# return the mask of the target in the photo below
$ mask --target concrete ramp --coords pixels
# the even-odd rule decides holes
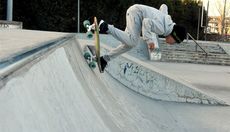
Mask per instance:
[[[210,94],[201,90],[180,78],[160,69],[160,68],[156,67],[154,63],[150,65],[149,60],[142,60],[135,56],[135,57],[127,53],[120,56],[114,60],[110,62],[107,71],[113,77],[124,85],[133,90],[141,94],[154,99],[166,101],[182,102],[191,103],[219,105],[229,105],[230,102],[223,100],[217,96]],[[143,41],[142,43],[132,50],[132,52],[136,52],[137,55],[140,50],[144,51],[145,45]],[[105,53],[113,49],[102,43],[103,51]],[[83,44],[92,43],[91,41],[81,40]]]
[[[100,74],[97,69],[93,70],[90,69],[82,56],[81,47],[83,43],[89,43],[91,42],[79,40],[75,37],[73,37],[51,48],[45,48],[18,61],[7,67],[1,69],[0,110],[0,132],[29,132],[33,131],[56,132],[74,132],[78,131],[85,132],[93,131],[108,132],[119,132],[123,131],[128,132],[150,132],[154,131],[159,132],[207,131],[225,131],[229,130],[230,116],[229,107],[193,105],[190,104],[157,101],[146,97],[136,93],[131,90],[112,77],[107,72]],[[221,112],[216,114],[217,110]]]
[[[217,96],[209,94],[199,89],[187,82],[171,74],[145,62],[129,55],[126,54],[118,58],[111,62],[108,71],[112,76],[131,89],[141,94],[151,98],[166,101],[184,102],[189,103],[207,104],[224,105],[229,105],[229,104]]]
[[[162,63],[154,61],[149,61],[146,52],[147,50],[146,43],[142,40],[139,45],[138,45],[127,53],[120,56],[114,60],[110,62],[107,71],[113,77],[124,85],[133,90],[141,94],[154,99],[166,101],[182,102],[191,103],[205,104],[224,105],[230,105],[230,99],[228,96],[230,92],[229,88],[230,84],[226,81],[230,76],[228,75],[229,71],[227,66],[220,67],[211,65],[185,64],[187,63],[168,63],[164,62]],[[113,49],[110,47],[116,47],[120,43],[111,36],[107,35],[100,35],[103,49],[103,54]],[[82,39],[80,43],[92,44],[92,40],[85,40],[84,34],[77,35]],[[201,71],[208,68],[208,72]],[[218,91],[214,92],[212,91],[219,89]],[[214,77],[218,75],[218,79]],[[198,86],[197,84],[203,84]],[[208,67],[213,67],[211,69]]]
[[[45,52],[40,51],[35,55],[30,56],[25,59],[33,58],[35,59],[24,66],[14,71],[12,75],[6,76],[0,81],[3,82],[0,94],[1,106],[0,114],[2,117],[0,130],[7,131],[58,131],[62,132],[77,131],[121,131],[120,127],[124,127],[129,121],[124,116],[128,115],[128,111],[123,110],[114,99],[111,93],[107,92],[105,84],[98,78],[97,71],[92,71],[88,66],[81,54],[80,46],[74,37],[62,45]],[[134,131],[135,129],[131,127],[129,130]],[[110,118],[116,116],[114,119]],[[116,125],[117,119],[119,121]]]

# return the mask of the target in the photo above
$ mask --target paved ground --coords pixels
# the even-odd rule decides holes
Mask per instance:
[[[230,76],[230,70],[229,66],[206,65],[194,64],[186,64],[168,63],[154,62],[156,63],[152,63],[152,65],[156,66],[156,67],[177,77],[181,79],[198,88],[204,92],[222,99],[227,102],[230,103]]]
[[[102,74],[90,69],[82,57],[80,49],[81,42],[76,39],[71,39],[64,44],[48,51],[39,53],[39,55],[28,57],[34,59],[24,66],[0,81],[5,83],[1,85],[0,94],[0,124],[0,132],[27,132],[36,131],[59,132],[71,132],[79,131],[83,132],[96,131],[117,132],[122,131],[143,132],[192,132],[196,131],[201,132],[205,131],[212,132],[226,132],[230,130],[230,106],[214,106],[190,104],[169,102],[157,101],[138,94],[124,86],[116,80],[106,73]],[[207,76],[206,74],[192,76],[193,71],[201,71],[205,73],[216,72],[211,66],[208,68],[200,66],[194,66],[199,68],[194,69],[186,64],[182,66],[178,64],[155,63],[155,66],[158,66],[186,80],[193,77],[192,82],[195,86],[197,81]],[[223,68],[220,73],[229,74],[228,68]],[[222,86],[229,85],[229,83],[223,80],[223,84],[218,84]],[[15,38],[14,43],[20,42],[20,38]],[[183,68],[190,67],[190,72]],[[32,30],[29,35],[34,35]],[[212,82],[209,85],[218,83]]]
[[[13,30],[7,29],[1,29],[0,32],[0,41],[1,39],[0,48],[0,62],[7,58],[20,54],[26,51],[28,51],[28,49],[32,49],[45,44],[49,41],[52,41],[58,38],[68,35],[67,33],[49,32],[35,31],[34,30],[32,35],[30,30],[22,30],[18,29],[11,31]]]

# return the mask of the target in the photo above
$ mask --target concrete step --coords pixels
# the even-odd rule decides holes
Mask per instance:
[[[162,50],[168,50],[171,51],[169,50],[174,51],[196,51],[196,48],[194,47],[172,47],[168,46],[166,47],[161,47]],[[220,48],[203,48],[206,52],[213,53],[226,54],[224,50]],[[199,47],[197,47],[197,51],[202,51],[203,52]]]
[[[162,57],[161,62],[171,62],[186,63],[201,64],[206,64],[221,65],[230,66],[230,61],[220,60],[214,60],[216,61],[212,60],[211,61],[209,60],[204,60],[206,59],[202,60],[200,59],[194,60],[186,58],[163,58]]]
[[[188,51],[196,51],[196,46],[198,51],[202,51],[201,49],[194,44],[189,43],[191,44],[186,43],[173,45],[169,45],[165,43],[161,43],[163,44],[160,44],[160,48],[166,50],[173,50]],[[204,44],[200,43],[200,46],[206,51],[210,53],[224,53],[225,55],[225,52],[223,48],[217,44]]]
[[[180,57],[193,57],[206,58],[206,54],[204,52],[200,52],[184,51],[166,51],[164,50],[162,51],[163,55],[171,56]],[[208,53],[207,58],[212,58],[225,59],[229,60],[230,58],[230,56],[226,54],[220,54]]]
[[[209,53],[207,57],[203,52],[184,51],[168,51],[163,50],[162,53],[162,57],[161,61],[178,62],[196,63],[203,64],[208,64],[225,65],[230,65],[230,56],[226,54],[217,54]]]

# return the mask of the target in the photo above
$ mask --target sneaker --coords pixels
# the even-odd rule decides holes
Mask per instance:
[[[107,66],[107,62],[103,57],[103,56],[100,57],[100,61],[101,65],[100,63],[102,72],[104,72],[105,67]]]
[[[102,19],[99,23],[99,27],[100,31],[98,32],[103,33],[107,33],[108,29],[108,24],[103,20]]]

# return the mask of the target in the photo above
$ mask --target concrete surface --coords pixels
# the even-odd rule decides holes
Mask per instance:
[[[51,42],[56,41],[61,38],[68,35],[68,33],[64,33],[39,31],[33,31],[33,33],[32,35],[30,30],[13,29],[15,30],[7,29],[0,29],[0,41],[1,39],[0,46],[0,62],[7,60],[13,57],[23,53],[29,50],[31,50]]]
[[[184,64],[182,65],[174,63],[163,63],[157,62],[159,63],[153,63],[153,65],[161,69],[166,72],[170,73],[179,78],[189,83],[194,86],[203,91],[209,95],[213,95],[222,99],[229,103],[230,103],[230,96],[229,98],[230,92],[230,67],[228,66],[207,65],[193,64]]]
[[[141,95],[126,87],[107,73],[100,74],[97,69],[91,70],[87,65],[81,54],[81,42],[76,38],[72,38],[62,44],[52,48],[49,50],[43,49],[35,54],[25,57],[23,60],[24,65],[11,65],[18,67],[2,77],[1,75],[0,103],[0,132],[29,132],[33,131],[54,132],[74,132],[78,131],[85,132],[94,131],[117,132],[121,131],[130,132],[192,132],[196,131],[201,132],[205,131],[212,132],[228,132],[230,129],[230,106],[218,106],[202,105],[181,103],[158,101]],[[15,42],[20,42],[20,38],[15,37]],[[30,35],[33,35],[34,31],[30,31]],[[7,67],[0,69],[2,72]],[[166,65],[164,68],[169,71]],[[162,67],[159,62],[159,67]]]
[[[182,102],[186,102],[208,104],[217,104],[230,105],[230,97],[228,96],[230,91],[230,85],[229,81],[230,76],[229,71],[229,66],[207,65],[194,64],[184,63],[175,63],[159,62],[149,61],[145,45],[140,44],[132,50],[118,58],[110,62],[108,69],[108,71],[112,76],[131,89],[141,94],[155,99],[171,101]],[[111,47],[116,47],[120,42],[116,40],[109,35],[101,35],[102,46],[107,49],[111,50]],[[91,43],[91,40],[86,40],[85,34],[77,34],[78,38],[83,39],[82,43]]]

